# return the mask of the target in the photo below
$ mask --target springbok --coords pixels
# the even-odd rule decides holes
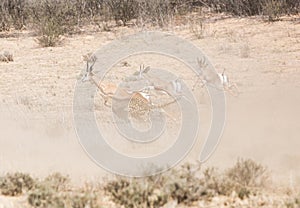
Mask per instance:
[[[208,65],[205,59],[201,59],[201,61],[198,57],[197,62],[198,60],[198,65],[200,68],[202,72],[202,73],[198,78],[193,87],[193,91],[200,80],[202,83],[201,87],[205,86],[203,85],[208,85],[215,88],[219,90],[223,90],[230,93],[230,94],[234,96],[238,96],[239,95],[239,91],[237,85],[234,83],[230,82],[228,77],[225,73],[225,68],[222,73],[217,73],[213,70],[208,68]]]
[[[93,72],[93,68],[95,63],[97,59],[95,55],[88,55],[84,57],[87,64],[86,67],[86,72],[82,78],[82,82],[91,81],[99,90],[99,92],[104,101],[105,106],[111,107],[108,103],[108,101],[115,101],[115,105],[112,105],[112,109],[114,113],[118,115],[122,115],[121,117],[125,118],[124,115],[125,111],[124,107],[128,108],[129,115],[136,118],[145,120],[148,116],[151,110],[158,109],[162,109],[176,102],[180,98],[181,88],[181,84],[179,80],[167,81],[147,75],[150,70],[150,67],[141,66],[139,71],[130,76],[125,79],[125,83],[121,84],[119,87],[112,83],[105,85],[98,81],[96,81],[94,77],[96,76]],[[171,96],[173,99],[169,102],[161,104],[154,104],[151,100],[150,91],[156,91]],[[127,104],[127,106],[123,106]]]

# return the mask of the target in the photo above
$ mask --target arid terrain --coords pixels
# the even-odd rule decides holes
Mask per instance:
[[[271,173],[273,185],[294,190],[300,185],[300,82],[300,20],[298,16],[285,18],[281,21],[270,23],[257,18],[212,18],[206,21],[202,30],[203,38],[196,38],[189,25],[173,26],[167,31],[190,41],[200,48],[220,73],[225,69],[229,79],[238,86],[240,93],[237,97],[226,94],[226,124],[221,140],[215,152],[203,167],[215,166],[223,170],[234,164],[237,158],[250,158],[268,167]],[[0,44],[0,51],[9,50],[14,56],[14,62],[0,62],[0,123],[1,127],[0,146],[0,174],[19,171],[29,173],[36,177],[43,177],[54,171],[69,175],[75,184],[81,184],[85,181],[97,180],[109,174],[91,161],[82,148],[74,131],[72,112],[72,102],[76,81],[80,79],[85,65],[82,56],[124,36],[141,31],[133,27],[115,27],[109,32],[98,31],[94,28],[88,28],[83,33],[65,37],[61,46],[45,48],[40,47],[29,31],[1,33]],[[157,57],[145,57],[145,59],[132,57],[116,66],[116,70],[137,70],[140,64],[162,67],[172,71],[192,85],[196,77],[190,77],[180,69],[181,64]],[[204,138],[209,128],[210,103],[200,90],[194,94],[200,103],[204,129],[199,134],[199,138]],[[193,149],[187,160],[195,162],[199,155],[202,140]],[[98,115],[100,122],[102,117],[100,104]],[[167,143],[161,142],[162,148]]]

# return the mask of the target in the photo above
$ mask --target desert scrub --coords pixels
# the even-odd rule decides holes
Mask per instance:
[[[88,208],[86,207],[93,208],[101,208],[101,206],[99,202],[98,201],[98,194],[95,192],[93,192],[85,191],[81,193],[71,194],[68,198],[68,199],[70,203],[72,208]]]
[[[0,3],[0,31],[8,30],[12,28],[19,30],[23,28],[26,24],[29,16],[28,11],[28,2],[25,0],[2,0]]]
[[[27,199],[29,204],[34,207],[54,207],[52,208],[61,207],[65,207],[67,199],[67,191],[69,183],[70,180],[68,176],[65,176],[59,173],[53,173],[45,178],[44,180],[37,182],[30,192],[29,191],[28,199]]]
[[[168,23],[172,21],[174,14],[175,16],[175,11],[170,2],[171,1],[161,0],[140,0],[139,3],[138,19],[139,24],[149,24],[151,25],[163,27],[168,25]]]
[[[62,193],[57,192],[51,187],[50,187],[45,184],[38,184],[29,194],[27,200],[28,202],[32,207],[51,208],[65,207],[65,202],[66,196],[61,192]]]
[[[38,43],[43,47],[51,47],[56,46],[60,44],[62,39],[62,35],[73,32],[77,24],[76,13],[76,6],[71,3],[70,0],[63,1],[57,0],[42,0],[33,3],[32,8],[32,17],[33,27],[39,37],[37,39]]]
[[[55,173],[50,175],[36,185],[29,194],[27,200],[32,207],[39,208],[87,208],[85,207],[94,208],[100,208],[100,204],[98,201],[98,194],[97,190],[87,189],[77,189],[73,190],[69,185],[70,178],[59,173]]]
[[[217,169],[215,168],[208,168],[203,171],[201,179],[201,184],[204,188],[202,195],[209,198],[213,197],[217,195],[230,195],[234,189],[233,185],[224,177],[224,174]]]
[[[109,182],[104,188],[105,192],[109,194],[114,202],[127,208],[150,207],[154,208],[163,206],[167,202],[169,195],[160,190],[162,188],[160,183],[161,183],[159,176],[154,177],[139,179],[132,179],[120,178],[114,181]]]
[[[227,177],[235,182],[244,186],[253,187],[261,187],[265,186],[267,181],[269,177],[267,169],[262,165],[258,163],[251,159],[238,159],[236,163],[232,168],[228,169],[226,173]]]
[[[121,21],[124,26],[126,25],[126,23],[132,19],[137,17],[138,11],[138,1],[136,0],[106,0],[105,3],[110,10],[110,12],[116,22]]]
[[[6,174],[5,176],[1,177],[0,178],[0,186],[1,194],[9,196],[17,196],[22,194],[30,190],[34,187],[35,183],[34,179],[28,174],[21,173],[17,172],[18,173],[10,174]]]
[[[166,181],[166,185],[162,184],[162,187],[165,187],[164,191],[166,192],[170,192],[170,195],[172,199],[177,201],[178,204],[192,205],[193,203],[202,199],[205,191],[205,187],[201,184],[200,175],[200,166],[196,165],[188,164],[186,164],[177,169],[172,170],[167,176]]]
[[[65,176],[60,173],[53,173],[45,178],[42,182],[45,186],[47,186],[51,188],[55,191],[60,192],[58,191],[63,191],[67,190],[69,185],[70,179],[68,176]]]
[[[170,200],[175,200],[177,203],[182,204],[189,205],[196,201],[200,200],[204,191],[196,172],[200,170],[191,164],[187,164],[179,168],[174,169],[164,174],[148,177],[138,179],[134,178],[129,179],[125,178],[121,178],[108,182],[104,187],[105,192],[111,197],[114,202],[127,208],[150,207],[154,208],[163,206]]]
[[[255,193],[259,188],[263,188],[268,180],[267,169],[263,166],[250,159],[238,159],[234,166],[223,172],[222,172],[215,168],[208,168],[203,171],[203,175],[201,178],[201,183],[204,188],[205,186],[205,195],[209,197],[213,197],[219,195],[230,196],[234,192],[242,199],[246,198]]]
[[[262,165],[258,163],[251,159],[238,159],[236,163],[233,167],[228,169],[225,173],[226,178],[232,186],[237,194],[242,199],[249,196],[251,194],[255,194],[256,190],[262,188],[266,186],[269,179],[269,175],[267,169]]]

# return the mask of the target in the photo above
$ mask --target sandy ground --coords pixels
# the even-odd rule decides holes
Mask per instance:
[[[222,168],[228,167],[234,163],[238,157],[251,158],[269,167],[276,183],[294,186],[300,184],[300,133],[300,23],[295,21],[283,21],[272,23],[267,23],[257,19],[229,19],[206,22],[202,39],[197,39],[187,26],[173,27],[172,32],[193,42],[207,55],[220,73],[225,68],[230,79],[237,84],[241,93],[237,98],[227,94],[227,121],[222,139],[215,153],[204,166],[216,166]],[[0,51],[7,50],[13,52],[16,61],[8,63],[0,63],[0,124],[1,128],[0,145],[0,173],[15,171],[29,172],[35,176],[42,177],[52,172],[60,171],[71,176],[75,182],[97,179],[107,173],[92,162],[81,148],[75,133],[72,121],[72,102],[74,87],[84,65],[82,56],[89,52],[93,52],[104,45],[127,34],[132,34],[138,30],[131,28],[114,28],[112,32],[90,32],[65,38],[63,46],[52,48],[40,48],[34,38],[25,32],[8,38],[0,38]],[[130,65],[129,69],[138,69],[139,64],[164,67],[171,69],[180,68],[180,63],[172,64],[172,60],[147,57],[143,59],[137,57],[126,60]],[[202,107],[200,113],[203,119],[203,126],[207,129],[200,132],[200,137],[206,134],[209,126],[209,104],[202,92],[196,92],[196,97]],[[194,79],[193,74],[177,71],[179,76],[190,81]],[[126,147],[126,151],[140,150],[139,146],[129,147],[118,144],[116,139],[112,144],[118,147]],[[197,145],[191,153],[190,160],[196,160],[201,146]],[[169,141],[154,145],[153,150],[157,147],[164,148]],[[116,66],[116,70],[126,68],[120,64]],[[101,124],[101,104],[99,118]],[[148,154],[154,153],[149,150]]]

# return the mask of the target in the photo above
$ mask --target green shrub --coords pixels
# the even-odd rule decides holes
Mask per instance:
[[[10,174],[6,174],[6,176],[0,178],[0,188],[1,192],[3,195],[14,196],[20,195],[27,191],[31,190],[33,187],[35,183],[35,182],[32,177],[28,174],[21,173],[17,172],[18,173]]]

